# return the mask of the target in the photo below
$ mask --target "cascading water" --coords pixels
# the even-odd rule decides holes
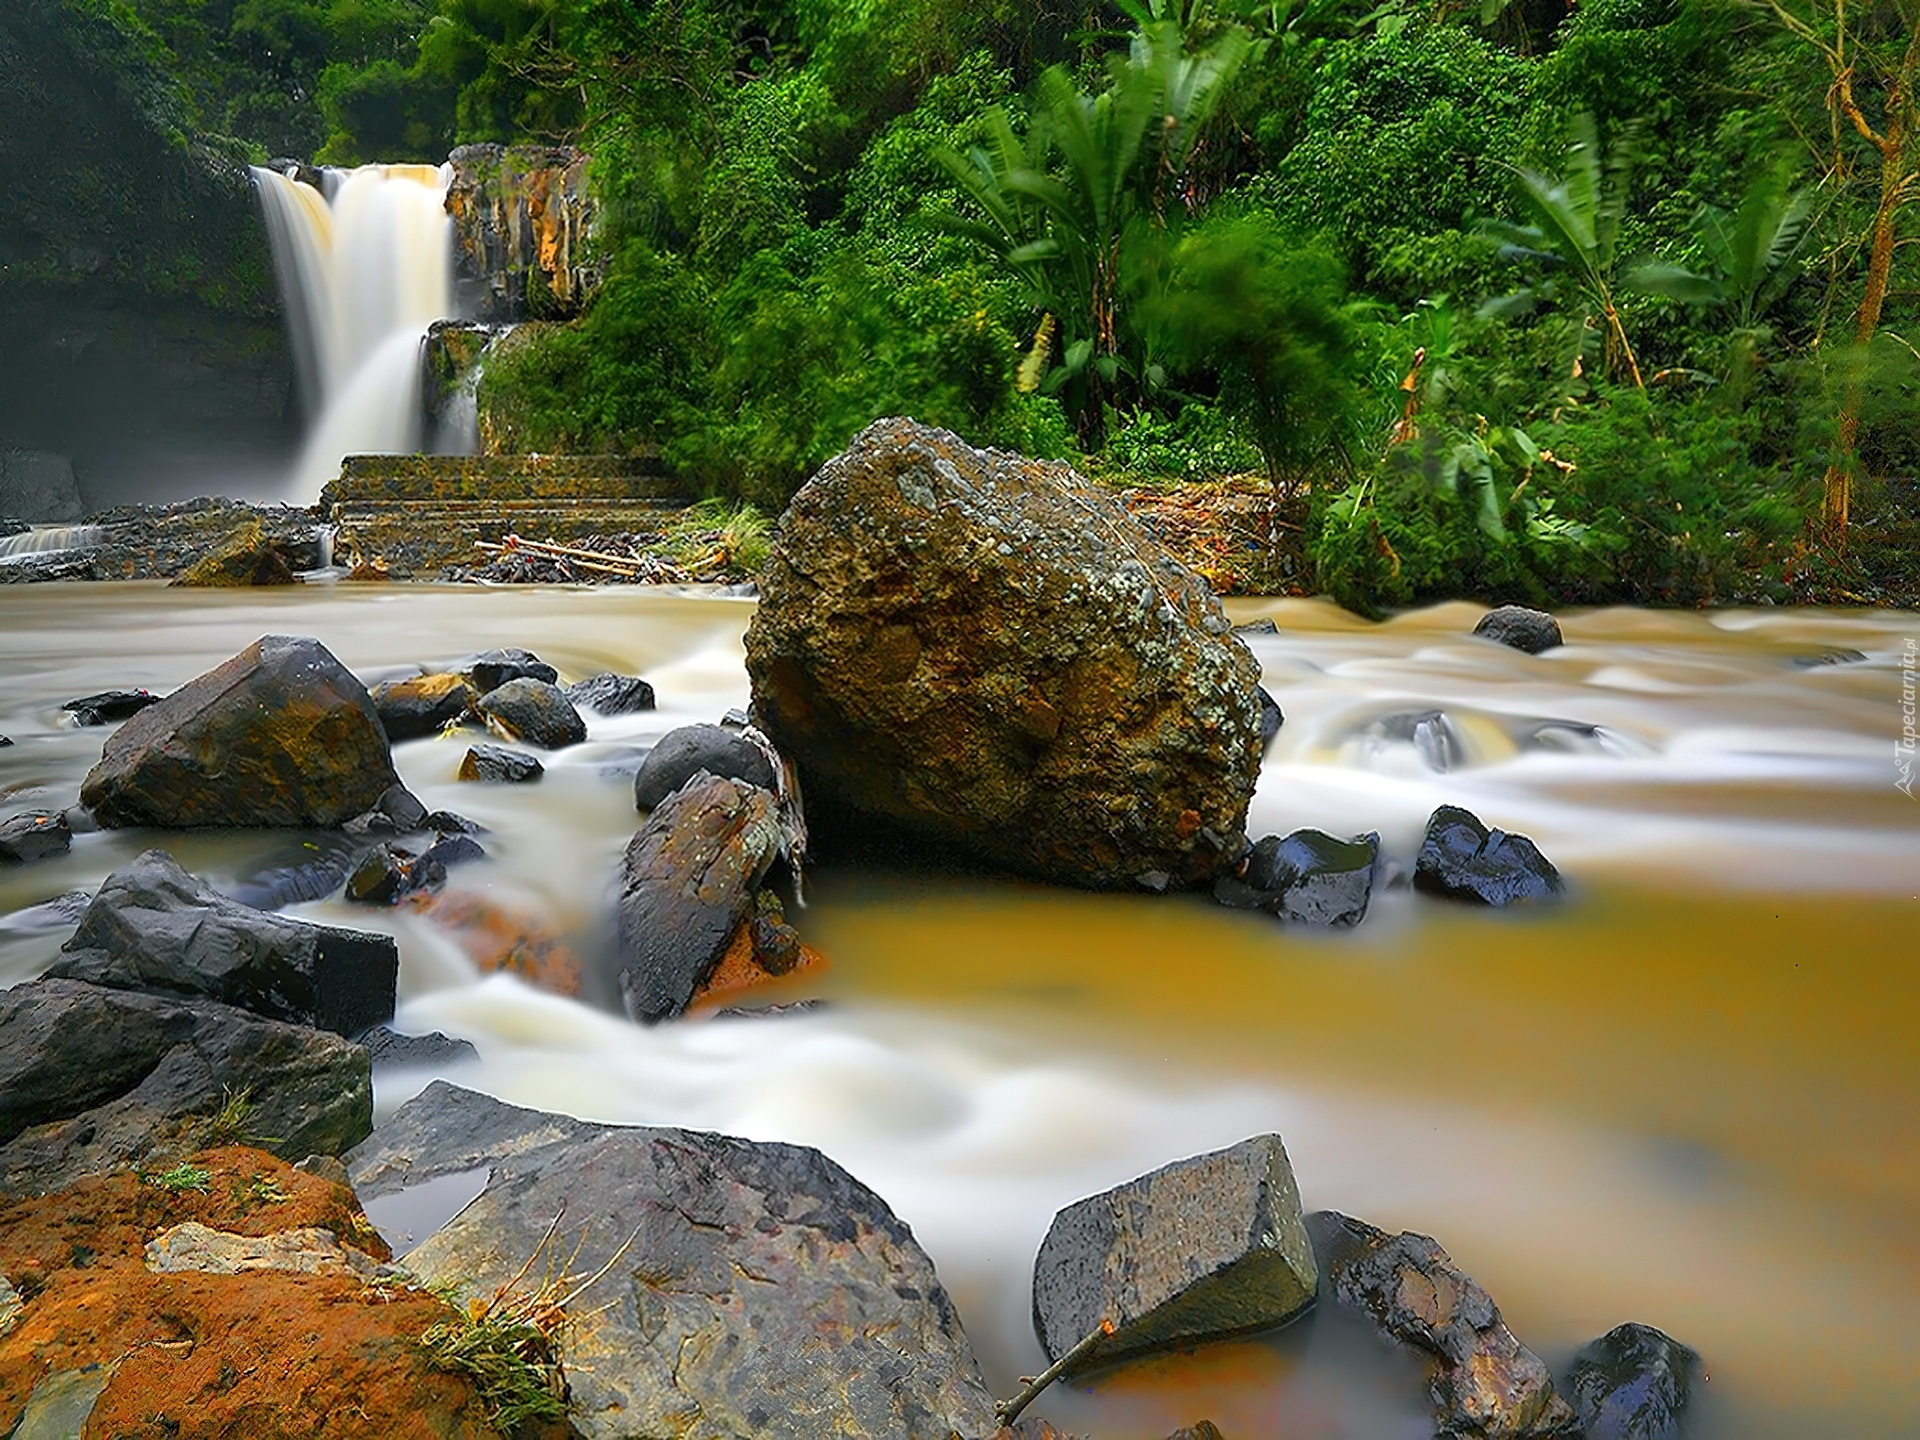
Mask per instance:
[[[40,557],[72,550],[91,548],[102,543],[104,532],[100,526],[92,525],[72,526],[40,526],[15,535],[0,538],[0,564]]]
[[[261,166],[253,171],[266,219],[310,415],[316,417],[293,477],[293,495],[312,499],[337,472],[342,456],[353,453],[409,453],[421,448],[419,351],[428,325],[451,311],[451,222],[444,207],[449,168],[418,165],[368,165],[349,171],[327,171],[326,192]]]

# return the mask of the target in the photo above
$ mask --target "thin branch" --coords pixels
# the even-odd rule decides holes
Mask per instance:
[[[1009,1425],[1047,1388],[1073,1364],[1093,1349],[1098,1342],[1114,1333],[1115,1325],[1111,1319],[1103,1319],[1097,1327],[1042,1373],[1028,1382],[1023,1390],[1009,1400],[995,1403],[996,1417],[1003,1426]]]

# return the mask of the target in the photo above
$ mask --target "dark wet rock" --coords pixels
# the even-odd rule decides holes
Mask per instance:
[[[271,1018],[352,1035],[393,1016],[398,966],[397,947],[392,937],[302,922],[251,908],[217,894],[185,870],[166,851],[150,850],[112,873],[92,901],[51,975],[123,989],[172,996],[203,996]]]
[[[1315,829],[1302,829],[1285,837],[1267,836],[1254,846],[1236,871],[1215,881],[1215,900],[1237,908],[1259,908],[1292,923],[1350,927],[1365,919],[1379,859],[1379,836],[1373,832],[1345,841]]]
[[[0,864],[24,863],[66,853],[71,845],[71,833],[64,815],[59,813],[31,813],[13,817],[0,823]]]
[[[170,998],[58,978],[42,978],[0,993],[0,1194],[44,1194],[82,1176],[192,1152],[213,1140],[242,1138],[285,1159],[341,1152],[369,1134],[373,1114],[368,1052],[331,1032],[270,1020],[211,1000]],[[222,1135],[211,1122],[224,1112],[240,1124],[242,1136]]]
[[[1235,633],[1243,635],[1277,635],[1280,631],[1275,621],[1268,616],[1234,626]]]
[[[655,693],[651,684],[641,678],[610,673],[602,673],[565,687],[564,694],[577,707],[589,709],[604,715],[618,715],[653,710],[655,706]]]
[[[457,773],[459,780],[487,783],[526,783],[539,780],[545,769],[537,758],[526,753],[497,746],[481,744],[470,747],[462,761]]]
[[[484,1166],[493,1172],[478,1199],[406,1256],[407,1268],[429,1284],[452,1284],[484,1298],[519,1272],[559,1214],[558,1241],[572,1271],[612,1270],[585,1299],[595,1318],[561,1332],[559,1356],[571,1386],[570,1418],[585,1440],[682,1433],[778,1440],[985,1437],[996,1431],[992,1405],[956,1313],[927,1256],[879,1197],[814,1149],[664,1128],[597,1125],[521,1109],[436,1080],[347,1157],[354,1188],[364,1200]]]
[[[369,694],[388,739],[395,742],[438,734],[449,723],[457,722],[475,706],[480,694],[459,674],[434,674],[378,683]]]
[[[397,780],[384,732],[363,686],[315,639],[269,635],[124,723],[106,742],[101,759],[82,784],[81,799],[106,826],[334,828],[372,807]]]
[[[1809,669],[1866,662],[1868,657],[1861,651],[1846,647],[1832,647],[1813,654],[1795,657],[1793,663],[1795,667]]]
[[[478,835],[490,833],[485,826],[450,811],[438,810],[426,814],[421,826],[422,830],[430,830],[442,835]]]
[[[402,784],[397,783],[386,790],[370,810],[348,822],[342,828],[344,833],[354,836],[409,834],[425,829],[428,812],[423,804]]]
[[[1206,586],[1137,526],[1117,500],[1062,465],[972,448],[957,436],[900,418],[873,423],[802,488],[780,520],[746,643],[754,713],[771,739],[798,767],[814,820],[826,831],[868,832],[877,818],[920,844],[1048,880],[1104,888],[1132,887],[1151,872],[1177,886],[1207,881],[1239,843],[1260,760],[1259,667]]]
[[[1581,1431],[1573,1409],[1556,1392],[1547,1366],[1511,1334],[1489,1294],[1454,1265],[1446,1251],[1431,1238],[1409,1232],[1393,1235],[1337,1212],[1323,1211],[1305,1217],[1321,1272],[1323,1297],[1368,1318],[1381,1336],[1416,1353],[1425,1365],[1438,1435],[1486,1440],[1576,1439]]]
[[[1506,605],[1490,610],[1476,624],[1473,634],[1530,654],[1538,654],[1563,644],[1562,632],[1555,618],[1548,613],[1522,606]]]
[[[0,916],[0,931],[18,934],[38,934],[71,929],[79,923],[92,897],[88,891],[75,890]]]
[[[445,884],[446,874],[444,864],[383,844],[373,848],[362,857],[347,880],[344,895],[347,900],[360,904],[391,906],[414,892],[436,890]]]
[[[1036,1332],[1050,1359],[1057,1360],[1109,1318],[1117,1330],[1074,1367],[1081,1372],[1127,1357],[1280,1326],[1309,1308],[1315,1297],[1318,1270],[1302,1217],[1297,1186],[1280,1136],[1264,1134],[1221,1151],[1187,1159],[1065,1208],[1056,1215],[1035,1259],[1032,1305]]]
[[[126,719],[159,702],[163,698],[143,689],[100,692],[65,702],[60,709],[73,714],[76,725],[90,727],[113,723]]]
[[[700,771],[719,777],[733,779],[771,792],[777,789],[777,778],[764,752],[740,734],[713,724],[698,724],[677,728],[663,737],[648,752],[635,779],[635,808],[645,812],[653,809]]]
[[[529,651],[514,646],[479,652],[457,663],[453,669],[469,681],[474,689],[485,694],[512,680],[529,677],[552,685],[557,682],[558,672]]]
[[[443,869],[488,858],[486,850],[477,842],[465,834],[443,836],[420,857],[424,861],[431,861],[440,865]]]
[[[368,1050],[373,1066],[440,1066],[478,1059],[478,1052],[470,1041],[434,1032],[423,1035],[402,1034],[380,1024],[359,1037],[358,1042]]]
[[[1557,870],[1527,837],[1489,828],[1468,810],[1453,806],[1440,806],[1430,818],[1416,863],[1414,886],[1422,892],[1498,907],[1518,902],[1547,900],[1562,895],[1565,888]]]
[[[0,735],[0,748],[11,747],[14,743],[12,739],[4,735]]]
[[[1680,1440],[1693,1391],[1704,1378],[1698,1353],[1654,1327],[1628,1322],[1581,1348],[1568,1369],[1566,1387],[1588,1440]]]
[[[750,921],[750,935],[754,960],[770,975],[787,975],[801,959],[801,943],[797,932],[781,920],[762,914]]]
[[[624,854],[618,907],[619,987],[629,1016],[650,1023],[679,1015],[714,970],[739,926],[754,913],[754,890],[780,850],[781,836],[773,796],[765,790],[726,778],[709,776],[691,781],[655,808]]]
[[[0,515],[0,538],[6,538],[16,535],[27,533],[33,528],[32,522],[12,516]]]
[[[1278,703],[1263,686],[1257,686],[1256,691],[1260,709],[1260,734],[1261,752],[1263,756],[1268,752],[1284,723],[1284,715]]]
[[[1221,1431],[1210,1420],[1202,1420],[1192,1426],[1183,1427],[1169,1434],[1166,1440],[1226,1440]]]
[[[483,696],[474,708],[491,731],[510,741],[517,741],[553,750],[584,742],[587,735],[585,724],[564,693],[554,684],[530,678],[509,680]]]

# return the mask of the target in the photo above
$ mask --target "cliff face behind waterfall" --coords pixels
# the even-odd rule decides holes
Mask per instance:
[[[190,108],[157,58],[157,46],[119,11],[95,0],[9,0],[0,6],[0,385],[0,444],[69,458],[91,505],[217,488],[221,477],[279,460],[297,434],[291,368],[265,235],[241,159],[196,136]]]

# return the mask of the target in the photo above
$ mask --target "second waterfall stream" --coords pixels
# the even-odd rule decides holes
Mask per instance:
[[[420,353],[427,327],[451,312],[452,233],[444,202],[451,173],[445,165],[368,165],[349,171],[327,170],[322,190],[263,166],[254,169],[288,316],[311,425],[287,495],[296,502],[311,501],[337,473],[342,456],[354,453],[408,453],[421,448]]]

